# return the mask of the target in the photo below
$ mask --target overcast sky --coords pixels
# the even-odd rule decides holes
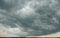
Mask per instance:
[[[0,37],[3,36],[11,37],[9,36],[13,37],[11,36],[18,36],[16,37],[23,36],[38,36],[52,34],[58,32],[60,32],[60,0],[0,0]]]

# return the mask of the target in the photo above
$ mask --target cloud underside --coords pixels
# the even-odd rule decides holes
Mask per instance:
[[[21,36],[37,36],[51,34],[52,32],[52,34],[56,32],[59,32],[60,30],[60,0],[0,0],[0,36],[8,36],[6,37],[11,36],[18,36],[16,37]]]

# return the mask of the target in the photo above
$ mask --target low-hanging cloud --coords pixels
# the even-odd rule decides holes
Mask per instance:
[[[36,35],[36,36],[39,36],[39,35],[51,34],[51,33],[59,32],[60,31],[60,28],[59,28],[60,27],[60,14],[59,11],[60,11],[60,8],[59,8],[60,6],[59,5],[60,5],[60,3],[59,0],[0,0],[0,27],[1,27],[1,30],[0,31],[2,30],[2,33],[4,32],[4,34],[0,34],[0,36],[4,36],[5,33],[6,35],[8,35],[8,36],[35,36]],[[5,32],[4,32],[5,31]]]

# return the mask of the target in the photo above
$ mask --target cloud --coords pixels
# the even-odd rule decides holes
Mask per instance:
[[[21,31],[19,28],[19,27],[12,28],[9,26],[6,27],[2,24],[0,24],[0,37],[15,37],[13,36],[17,37],[21,36],[25,36],[29,33]]]
[[[13,35],[14,34],[9,34],[8,31],[9,26],[8,28],[3,25],[5,24],[0,24],[0,37],[5,37]]]
[[[12,1],[12,0],[0,0],[0,2],[1,4],[0,4],[0,24],[1,24],[0,26],[1,26],[1,30],[0,31],[1,31],[1,34],[2,36],[8,35],[8,36],[29,36],[32,35],[33,36],[36,35],[37,37],[38,35],[45,35],[45,34],[50,34],[51,33],[57,32],[60,31],[59,27],[60,27],[60,18],[58,14],[59,14],[59,7],[60,7],[58,1],[55,1],[55,0],[24,0],[24,1],[23,0],[14,0]],[[57,11],[58,10],[58,11]],[[2,31],[1,31],[2,30]]]

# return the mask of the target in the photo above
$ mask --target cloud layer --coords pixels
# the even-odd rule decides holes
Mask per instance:
[[[9,35],[6,37],[11,36],[36,36],[45,35],[53,33],[58,32],[60,31],[60,12],[59,14],[60,10],[60,4],[59,0],[0,0],[0,32],[1,32],[0,36],[1,36]],[[6,35],[4,35],[4,34],[5,34]]]

